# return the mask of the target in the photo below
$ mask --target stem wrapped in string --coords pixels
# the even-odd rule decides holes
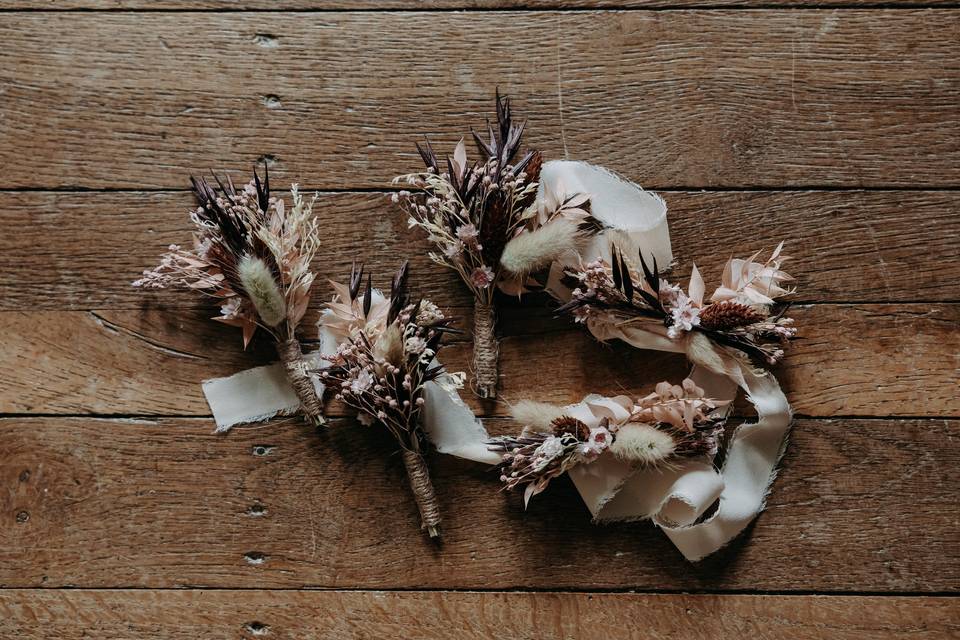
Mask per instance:
[[[440,536],[440,527],[441,520],[439,506],[425,460],[420,453],[404,449],[401,454],[407,473],[410,484],[421,518],[421,527],[432,539]]]
[[[486,304],[476,299],[474,310],[474,338],[473,361],[476,383],[476,391],[481,398],[496,398],[499,378],[499,344],[495,334],[496,324],[496,310],[494,304]]]
[[[301,409],[305,418],[317,427],[324,424],[322,399],[318,394],[311,378],[308,372],[309,368],[303,357],[299,341],[295,337],[277,344],[277,351],[287,376],[301,403]]]

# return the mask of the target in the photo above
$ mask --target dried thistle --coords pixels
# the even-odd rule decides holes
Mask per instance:
[[[692,333],[702,334],[712,343],[743,352],[759,364],[770,366],[780,361],[784,355],[783,346],[797,334],[792,319],[783,316],[786,309],[772,314],[770,306],[779,298],[792,292],[779,285],[793,278],[781,270],[781,265],[787,258],[781,255],[782,242],[765,263],[754,262],[759,253],[746,260],[730,259],[724,269],[723,284],[713,294],[709,303],[704,301],[705,285],[695,265],[686,291],[660,277],[656,260],[649,267],[641,252],[639,256],[640,274],[615,248],[611,261],[597,260],[580,267],[565,270],[565,279],[573,288],[571,300],[560,307],[559,311],[572,313],[578,322],[609,321],[622,325],[634,322],[656,321],[667,327],[668,337],[678,340]]]
[[[537,194],[542,158],[539,151],[529,151],[518,159],[524,124],[514,122],[509,99],[498,94],[496,98],[496,128],[487,122],[487,137],[471,132],[480,159],[470,164],[463,138],[457,145],[452,155],[443,160],[439,159],[429,142],[416,145],[427,171],[395,178],[394,182],[407,184],[412,190],[403,190],[392,197],[408,215],[409,226],[422,228],[439,251],[430,253],[431,259],[458,272],[475,297],[474,335],[474,363],[477,393],[482,397],[496,398],[498,378],[498,346],[495,334],[496,316],[492,292],[498,287],[509,293],[521,293],[531,274],[544,268],[566,251],[574,251],[598,226],[590,223],[587,195],[571,194],[558,199],[552,194],[538,202]]]
[[[202,292],[221,302],[221,314],[215,320],[242,328],[245,349],[259,327],[274,339],[282,362],[301,403],[304,414],[317,424],[322,423],[322,405],[306,369],[296,332],[306,310],[314,277],[310,264],[319,246],[319,226],[312,211],[317,195],[310,201],[304,200],[295,184],[291,190],[292,207],[288,210],[283,200],[271,195],[267,167],[262,181],[255,170],[253,179],[238,191],[231,180],[214,176],[215,186],[204,179],[191,177],[192,189],[199,206],[189,216],[195,228],[192,249],[171,245],[155,269],[146,272],[132,285],[147,288],[184,287]]]
[[[542,420],[531,412],[533,405],[524,408],[526,426],[520,436],[504,436],[491,439],[489,449],[502,453],[502,461],[497,467],[506,490],[526,485],[524,500],[526,505],[532,496],[543,491],[552,479],[580,464],[590,464],[606,451],[625,461],[641,466],[666,465],[679,458],[716,455],[723,430],[723,417],[716,414],[716,410],[726,404],[705,397],[704,390],[687,378],[681,385],[658,384],[654,393],[634,401],[621,396],[607,400],[620,405],[619,419],[611,419],[608,410],[601,416],[587,402],[585,411],[592,415],[589,420],[567,415],[562,408],[537,403],[546,415],[562,414],[552,419],[549,431],[539,431],[528,423],[542,424]]]
[[[336,393],[336,398],[360,412],[362,422],[381,424],[393,435],[400,447],[410,482],[420,513],[423,527],[431,537],[439,537],[440,513],[423,454],[425,440],[420,417],[425,408],[424,386],[433,381],[450,391],[462,385],[462,374],[448,374],[435,361],[445,334],[452,332],[451,323],[433,304],[424,299],[412,304],[407,293],[408,264],[404,263],[393,279],[389,299],[374,290],[369,275],[364,293],[360,296],[363,268],[353,268],[348,286],[333,282],[337,294],[320,321],[339,341],[340,345],[335,355],[327,357],[331,365],[320,374]]]

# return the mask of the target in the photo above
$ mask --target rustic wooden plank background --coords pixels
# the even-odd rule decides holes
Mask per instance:
[[[960,5],[951,0],[866,1],[658,0],[0,0],[0,381],[0,637],[23,638],[514,638],[845,638],[956,637],[960,632],[960,506],[957,502],[960,424]],[[358,427],[334,404],[334,427],[321,436],[288,419],[215,437],[198,382],[270,360],[267,344],[241,353],[237,333],[206,320],[212,310],[184,292],[141,292],[128,285],[167,245],[187,238],[185,174],[213,168],[239,171],[264,158],[278,183],[296,181],[321,192],[318,211],[329,231],[316,265],[323,275],[340,276],[356,256],[384,273],[425,247],[388,203],[389,178],[417,164],[410,142],[426,133],[444,146],[488,115],[495,86],[513,95],[534,143],[552,156],[591,159],[665,193],[681,278],[694,260],[711,280],[729,254],[744,254],[786,238],[800,289],[796,314],[803,333],[778,373],[798,415],[794,435],[767,510],[742,538],[706,561],[692,566],[648,523],[594,527],[565,479],[524,510],[481,466],[437,456],[432,463],[446,520],[444,547],[435,550],[418,534],[400,463],[385,436]],[[590,391],[642,392],[662,377],[682,376],[687,366],[678,356],[601,346],[545,309],[505,302],[502,393],[508,402],[534,393],[569,402]],[[414,286],[463,316],[471,301],[454,277],[414,258]],[[494,432],[511,429],[504,406],[469,399]],[[450,348],[450,367],[468,366],[469,335]],[[320,282],[313,312],[331,290]],[[538,387],[542,371],[550,371],[551,388]]]

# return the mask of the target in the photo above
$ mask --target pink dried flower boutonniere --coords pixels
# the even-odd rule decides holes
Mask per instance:
[[[704,391],[688,378],[680,385],[659,382],[654,393],[634,401],[624,396],[609,398],[589,397],[579,405],[563,407],[532,401],[522,401],[513,408],[514,417],[525,426],[520,436],[507,436],[490,439],[490,449],[503,454],[502,462],[497,466],[505,489],[513,489],[525,484],[524,502],[545,489],[551,480],[576,466],[596,462],[605,451],[629,464],[645,467],[668,465],[681,459],[716,455],[725,420],[715,410],[728,404],[705,397]]]
[[[150,288],[183,287],[200,291],[220,301],[221,313],[215,320],[242,328],[245,349],[257,330],[261,329],[273,338],[288,377],[300,400],[303,413],[316,424],[322,424],[322,404],[306,366],[296,332],[308,306],[310,290],[315,277],[309,266],[319,246],[319,228],[312,210],[316,197],[306,201],[293,184],[291,191],[292,206],[288,209],[283,199],[271,195],[267,168],[262,182],[257,174],[238,191],[228,177],[226,182],[215,176],[216,187],[201,178],[190,178],[198,206],[189,216],[194,227],[193,246],[188,249],[172,244],[158,266],[133,283],[134,286]]]
[[[373,289],[369,276],[364,292],[360,293],[364,270],[353,268],[348,285],[333,283],[338,295],[328,304],[320,322],[321,330],[327,330],[339,344],[335,354],[325,357],[331,365],[320,374],[336,394],[336,398],[358,411],[362,422],[382,425],[393,435],[400,447],[411,487],[419,509],[423,528],[431,538],[440,536],[440,511],[423,454],[426,442],[421,419],[425,407],[424,388],[431,381],[451,390],[462,386],[463,374],[449,374],[435,361],[445,334],[452,332],[451,322],[427,299],[411,303],[407,293],[407,266],[405,262],[393,279],[388,299]]]
[[[725,266],[721,284],[706,303],[704,282],[697,268],[693,267],[688,287],[686,291],[660,277],[655,259],[651,268],[639,254],[642,273],[637,273],[616,250],[609,265],[605,260],[596,260],[578,268],[566,268],[566,282],[573,287],[571,299],[559,309],[572,313],[577,321],[588,323],[597,321],[613,323],[622,328],[638,322],[658,322],[665,326],[670,339],[687,341],[686,353],[696,362],[714,370],[724,370],[712,345],[745,354],[755,363],[765,367],[777,364],[783,357],[785,343],[796,336],[793,319],[785,316],[786,308],[774,313],[773,306],[780,298],[793,292],[781,286],[792,279],[780,266],[787,258],[781,254],[782,242],[765,262],[756,262],[759,252],[747,259],[730,259]]]
[[[519,155],[524,125],[513,122],[509,98],[496,97],[497,127],[488,125],[488,137],[472,133],[480,158],[470,163],[462,138],[451,155],[441,162],[428,141],[416,146],[427,169],[423,172],[398,177],[394,181],[410,187],[392,196],[407,214],[409,225],[423,230],[438,250],[429,254],[433,260],[456,271],[475,296],[474,333],[474,365],[477,393],[484,398],[496,398],[498,381],[498,344],[495,333],[496,317],[493,293],[497,287],[509,294],[518,294],[534,283],[531,276],[548,268],[553,262],[569,252],[575,252],[599,227],[589,214],[589,203],[587,194],[567,193],[559,185],[538,199],[539,178],[543,161],[541,153],[535,150]]]

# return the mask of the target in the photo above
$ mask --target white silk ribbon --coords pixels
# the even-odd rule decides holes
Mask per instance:
[[[713,349],[711,358],[704,358],[692,340],[670,340],[663,326],[620,326],[591,319],[586,326],[601,342],[617,338],[637,348],[685,353],[696,365],[690,377],[716,400],[734,400],[738,386],[743,389],[758,412],[758,422],[739,426],[729,441],[724,466],[718,474],[710,460],[691,460],[670,471],[644,470],[633,472],[608,454],[593,464],[575,467],[569,473],[597,521],[612,521],[651,518],[668,536],[688,560],[695,561],[713,553],[737,536],[762,510],[788,436],[792,414],[787,400],[771,372],[759,371],[724,349]],[[545,163],[541,176],[541,184],[562,183],[567,192],[585,191],[591,195],[591,213],[607,227],[580,256],[573,257],[567,264],[554,264],[547,289],[561,300],[569,299],[569,291],[558,282],[564,266],[601,257],[609,261],[611,245],[616,244],[629,261],[641,250],[647,260],[666,267],[672,260],[664,201],[604,169],[581,162],[557,161]],[[717,499],[717,508],[709,517],[697,521]]]
[[[740,426],[731,437],[723,469],[718,472],[709,458],[684,460],[669,468],[640,468],[624,463],[607,452],[592,463],[575,466],[569,474],[596,523],[650,519],[661,527],[688,560],[697,561],[722,547],[743,530],[762,509],[786,441],[791,419],[790,408],[773,375],[744,366],[738,358],[726,353],[718,354],[722,367],[687,350],[687,341],[669,339],[663,327],[621,327],[594,321],[586,325],[598,340],[621,339],[636,348],[687,353],[696,365],[690,377],[715,400],[734,400],[739,385],[757,409],[759,421]],[[673,261],[664,200],[600,167],[581,162],[555,161],[543,165],[540,185],[561,183],[566,193],[590,193],[592,214],[606,226],[581,253],[584,259],[610,258],[610,246],[615,243],[627,257],[641,250],[664,267]],[[234,425],[297,411],[298,401],[278,364],[245,371],[228,378],[204,381],[203,388],[220,432]],[[486,464],[498,464],[501,455],[488,450],[489,433],[459,396],[431,382],[425,387],[424,431],[439,452]],[[624,411],[618,404],[593,394],[565,411],[589,424],[598,423],[603,412]],[[560,300],[570,296],[559,282],[564,264],[553,265],[547,289]],[[320,355],[334,353],[338,344],[320,320]],[[718,508],[708,517],[698,521],[715,502]],[[569,256],[569,265],[581,257]]]

